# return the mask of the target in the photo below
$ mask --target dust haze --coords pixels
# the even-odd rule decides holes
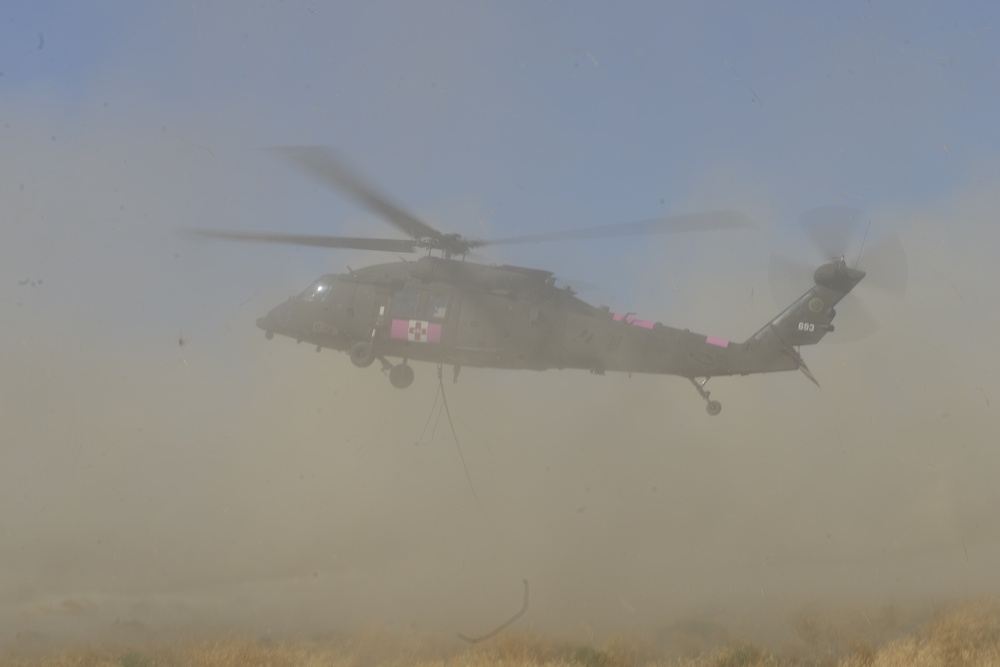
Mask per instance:
[[[983,245],[947,248],[928,223],[937,215],[960,222],[951,239],[988,233],[996,195],[974,192],[940,204],[938,211],[889,213],[913,220],[905,240],[911,260],[911,296],[874,337],[858,344],[818,346],[809,359],[824,386],[818,391],[796,374],[712,381],[727,411],[709,420],[694,392],[679,378],[466,370],[457,385],[444,385],[485,516],[474,501],[445,421],[425,428],[437,388],[433,366],[418,366],[418,380],[408,392],[393,390],[379,373],[356,370],[342,354],[316,353],[289,340],[264,341],[252,321],[271,302],[228,303],[216,328],[193,334],[165,324],[157,334],[132,335],[127,318],[152,310],[163,291],[178,300],[184,267],[150,279],[150,287],[122,298],[91,266],[74,286],[61,254],[38,271],[39,286],[18,285],[6,270],[7,344],[4,349],[2,611],[7,647],[19,636],[91,637],[129,621],[156,633],[236,628],[291,634],[376,621],[441,631],[483,632],[519,606],[521,578],[532,584],[531,627],[574,635],[650,629],[685,615],[822,605],[879,605],[979,593],[990,588],[1000,548],[994,414],[996,352],[987,337],[999,324],[988,305],[992,287],[978,278],[989,259]],[[777,307],[745,304],[750,275],[700,284],[683,313],[693,328],[715,328],[730,314],[729,336],[749,335]],[[47,298],[61,290],[73,290],[75,308],[46,312]],[[113,318],[98,327],[88,307]],[[115,261],[142,264],[127,251]]]
[[[90,109],[86,122],[67,124],[45,90],[7,107],[0,178],[0,302],[4,311],[0,357],[0,652],[107,638],[198,636],[237,629],[283,637],[376,624],[445,633],[484,634],[520,607],[522,578],[531,581],[531,604],[521,626],[590,641],[617,631],[653,632],[682,618],[711,617],[779,635],[787,615],[802,609],[868,609],[997,593],[1000,534],[996,409],[1000,403],[995,296],[1000,170],[984,161],[951,193],[915,204],[888,204],[866,213],[900,237],[909,258],[909,292],[903,304],[869,299],[882,327],[858,344],[815,346],[804,353],[822,388],[793,373],[713,380],[709,386],[726,407],[714,420],[683,378],[464,370],[458,384],[444,383],[458,438],[484,511],[476,505],[445,419],[427,426],[438,388],[434,366],[417,364],[415,385],[399,392],[374,368],[357,370],[345,356],[279,338],[266,342],[253,320],[320,274],[383,260],[363,253],[325,253],[204,243],[176,233],[185,226],[292,229],[294,220],[340,204],[255,148],[294,137],[268,135],[255,146],[223,120],[176,119]],[[766,296],[776,182],[750,193],[753,166],[735,162],[708,171],[677,208],[734,206],[764,223],[752,234],[628,245],[596,275],[598,281],[620,274],[612,295],[581,296],[672,325],[742,341],[782,308]],[[569,271],[587,280],[590,249],[580,248],[574,270],[560,251],[495,259]],[[455,191],[455,201],[421,201],[447,218],[486,208],[475,196]],[[335,233],[364,233],[371,221],[345,207]],[[106,86],[112,105],[130,103],[112,79]],[[500,215],[489,232],[503,235]]]

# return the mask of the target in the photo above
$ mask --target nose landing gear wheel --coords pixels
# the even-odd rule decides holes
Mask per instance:
[[[413,383],[414,377],[414,370],[406,363],[392,366],[389,372],[389,379],[392,385],[397,388],[402,389],[409,387]]]
[[[722,411],[722,406],[720,402],[715,400],[709,400],[706,407],[707,413],[712,416],[718,415]]]
[[[374,362],[375,358],[374,352],[371,343],[359,342],[350,348],[349,355],[351,360],[354,365],[360,368],[364,368],[369,366]]]

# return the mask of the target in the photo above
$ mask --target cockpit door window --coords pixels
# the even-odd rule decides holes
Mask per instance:
[[[434,320],[442,320],[447,319],[449,306],[451,297],[447,294],[439,294],[431,293],[428,297],[426,306],[424,310],[424,315],[427,319]]]
[[[390,317],[405,319],[416,319],[420,311],[420,302],[424,292],[415,290],[400,290],[393,295],[389,310]]]

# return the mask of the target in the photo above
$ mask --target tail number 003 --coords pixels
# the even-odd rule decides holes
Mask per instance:
[[[815,332],[815,324],[806,322],[798,322],[798,330],[805,332]]]

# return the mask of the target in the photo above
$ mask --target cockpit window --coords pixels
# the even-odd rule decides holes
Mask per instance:
[[[330,291],[331,287],[331,283],[325,279],[320,279],[303,292],[300,298],[306,301],[322,300],[326,298]]]
[[[447,318],[448,308],[450,299],[450,295],[444,294],[435,294],[431,293],[428,298],[424,316],[428,319],[442,320]]]
[[[422,291],[406,290],[402,290],[393,295],[390,312],[390,316],[407,319],[415,319],[418,315],[420,302],[422,295]]]

